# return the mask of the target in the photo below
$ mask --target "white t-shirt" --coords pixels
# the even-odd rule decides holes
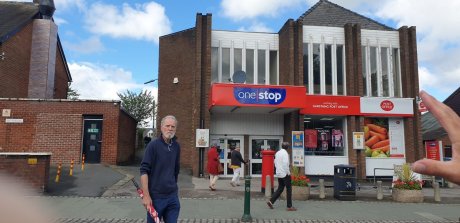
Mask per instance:
[[[286,150],[281,148],[275,155],[275,159],[274,163],[276,168],[276,174],[275,176],[279,178],[283,178],[287,175],[290,175],[289,160],[289,155]]]

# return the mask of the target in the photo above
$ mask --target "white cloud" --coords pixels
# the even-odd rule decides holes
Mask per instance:
[[[105,48],[103,44],[98,37],[91,37],[78,43],[70,42],[66,42],[64,43],[66,48],[72,51],[83,54],[89,54],[101,52],[105,50]]]
[[[246,28],[247,27],[241,27],[237,30],[239,31],[248,32],[262,32],[273,33],[274,31],[269,27],[266,24],[258,22],[254,22],[252,25]]]
[[[128,90],[132,91],[145,89],[153,91],[155,98],[157,97],[157,88],[155,87],[137,83],[133,80],[131,72],[119,67],[112,65],[105,65],[88,63],[84,62],[85,63],[69,63],[69,69],[72,75],[73,82],[71,86],[80,94],[80,99],[90,99],[113,100],[120,100],[116,92],[124,92]]]
[[[85,24],[90,32],[101,35],[107,35],[116,38],[128,38],[151,41],[158,43],[160,36],[171,33],[171,26],[169,18],[165,15],[165,8],[160,4],[153,2],[142,4],[135,4],[133,8],[128,4],[125,3],[120,9],[113,5],[98,3],[91,5],[85,18]]]
[[[280,11],[302,6],[304,1],[302,0],[282,0],[284,1],[276,0],[222,0],[221,5],[223,15],[230,18],[234,20],[251,19],[261,16],[268,16],[273,17],[279,14]]]

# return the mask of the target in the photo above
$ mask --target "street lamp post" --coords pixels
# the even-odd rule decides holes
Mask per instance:
[[[154,129],[155,112],[156,102],[155,97],[153,103],[153,107],[152,122],[152,129]],[[154,83],[154,82],[158,80],[159,79],[153,79],[151,80],[150,80],[146,82],[143,83],[145,84]]]

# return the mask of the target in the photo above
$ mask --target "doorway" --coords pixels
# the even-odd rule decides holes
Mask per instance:
[[[276,151],[280,148],[282,140],[282,136],[277,137],[277,136],[272,137],[266,136],[251,136],[249,140],[250,140],[249,148],[250,164],[250,170],[251,176],[260,177],[262,173],[262,154],[261,154],[263,150],[272,150]]]
[[[220,163],[224,168],[224,173],[219,176],[224,177],[232,177],[233,175],[233,169],[229,168],[228,169],[229,164],[231,161],[231,148],[235,148],[237,146],[241,147],[240,148],[240,152],[243,156],[244,152],[244,143],[243,136],[219,136],[213,135],[215,136],[211,136],[211,146],[217,145],[220,150],[221,150],[219,155]],[[241,176],[244,176],[244,164],[242,164],[242,171]]]
[[[102,116],[93,116],[89,117],[85,116],[84,119],[84,125],[83,130],[84,132],[82,153],[85,157],[85,162],[90,163],[100,163],[101,155],[102,133],[102,120],[103,122]]]

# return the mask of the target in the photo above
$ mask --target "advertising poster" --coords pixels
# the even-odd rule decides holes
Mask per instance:
[[[330,130],[326,129],[321,129],[316,131],[318,131],[318,138],[320,150],[326,151],[329,150],[330,134]]]
[[[209,129],[196,129],[196,147],[209,147]]]
[[[390,143],[392,139],[390,140],[388,128],[389,130],[388,118],[364,118],[364,125],[363,130],[365,143],[364,141],[365,153],[366,157],[377,158],[386,158],[391,156],[392,152],[390,149]]]
[[[364,149],[364,132],[353,132],[353,149]]]
[[[292,131],[292,158],[293,166],[299,166],[303,167],[304,165],[304,132],[302,131]]]
[[[390,156],[393,157],[404,157],[405,151],[404,129],[403,119],[401,118],[389,118],[388,121],[389,128],[390,150]]]
[[[305,147],[308,149],[313,149],[317,148],[317,130],[313,129],[306,129],[304,130],[305,134]]]
[[[425,141],[426,157],[426,158],[434,160],[438,160],[439,161],[441,160],[440,147],[439,143],[440,142],[432,140],[434,141]]]
[[[343,147],[343,134],[341,130],[337,129],[332,129],[332,146],[335,147]]]

